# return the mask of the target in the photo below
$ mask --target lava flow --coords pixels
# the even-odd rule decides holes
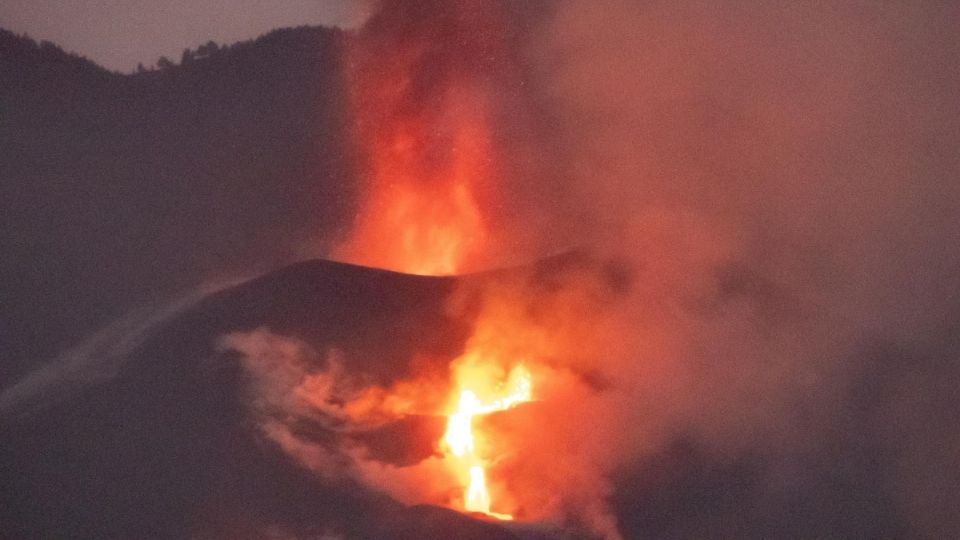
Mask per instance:
[[[348,52],[347,70],[359,163],[358,171],[363,188],[351,234],[338,248],[337,257],[354,263],[422,275],[449,275],[472,270],[491,254],[490,214],[483,211],[490,202],[484,198],[496,184],[498,158],[494,139],[491,89],[495,89],[499,64],[489,59],[506,58],[502,36],[488,29],[497,28],[497,10],[482,2],[442,4],[446,26],[439,34],[436,25],[416,15],[416,5],[385,4],[384,10],[396,9],[395,18],[373,19]],[[446,503],[458,509],[506,519],[512,516],[492,511],[495,506],[487,473],[504,450],[474,421],[480,416],[507,409],[532,398],[532,378],[520,359],[484,352],[487,348],[469,344],[465,354],[451,363],[451,385],[446,432],[440,444],[446,468],[462,487],[463,497],[453,496]],[[399,28],[385,22],[390,19],[404,22]]]
[[[447,429],[443,439],[446,449],[452,456],[461,472],[466,471],[468,479],[463,498],[463,508],[468,511],[482,513],[502,519],[512,519],[512,515],[491,512],[491,497],[486,481],[486,462],[478,450],[479,440],[473,423],[476,416],[487,414],[508,409],[520,403],[530,401],[532,397],[530,372],[520,363],[512,369],[504,383],[493,385],[492,390],[482,394],[492,396],[488,401],[483,401],[478,394],[480,388],[484,386],[490,387],[489,374],[491,369],[483,369],[482,365],[461,367],[460,373],[473,372],[473,376],[461,382],[457,407],[456,411],[449,415]]]
[[[470,92],[451,91],[444,98],[445,108],[441,124],[449,136],[445,146],[418,138],[432,121],[441,121],[431,113],[428,118],[402,118],[383,124],[367,142],[372,187],[365,200],[350,240],[341,247],[341,256],[354,262],[416,274],[435,275],[462,272],[466,263],[484,247],[486,236],[482,214],[475,195],[475,186],[484,182],[490,157],[486,120],[477,107],[468,107]],[[492,498],[487,482],[487,470],[495,448],[474,425],[475,417],[510,408],[531,398],[531,379],[528,370],[518,363],[504,376],[499,360],[469,349],[464,356],[453,363],[451,371],[455,385],[450,400],[455,405],[445,412],[449,418],[442,444],[448,466],[464,487],[462,500],[456,499],[449,503],[460,510],[481,513],[501,519],[513,519],[510,515],[492,511]],[[426,165],[438,153],[446,156],[441,165]]]

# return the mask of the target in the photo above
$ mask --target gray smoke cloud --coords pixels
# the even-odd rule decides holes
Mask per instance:
[[[932,537],[953,536],[960,530],[954,496],[960,469],[949,460],[958,450],[957,408],[944,381],[956,379],[960,237],[960,179],[958,97],[960,43],[955,32],[960,12],[954,4],[774,4],[759,2],[562,2],[527,51],[558,126],[568,175],[559,189],[575,194],[562,213],[541,209],[553,226],[542,229],[546,246],[574,237],[632,261],[635,270],[633,295],[622,312],[622,337],[597,355],[624,395],[609,409],[610,422],[589,425],[598,453],[615,447],[608,462],[629,463],[681,434],[694,436],[726,460],[757,452],[777,464],[767,471],[769,491],[785,498],[806,488],[800,457],[815,454],[842,461],[836,441],[860,447],[876,470],[849,472],[861,465],[837,464],[837,473],[869,476],[852,489],[876,489],[911,531]]]

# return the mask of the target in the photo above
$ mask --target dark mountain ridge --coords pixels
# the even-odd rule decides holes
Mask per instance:
[[[0,246],[0,303],[4,324],[0,326],[0,387],[136,305],[169,297],[173,293],[239,267],[262,271],[301,257],[304,249],[321,250],[315,239],[329,239],[351,211],[353,192],[351,150],[344,136],[347,117],[340,71],[344,32],[336,29],[303,27],[272,32],[256,40],[221,48],[212,43],[184,54],[182,65],[124,75],[110,72],[85,59],[5,31],[0,32]],[[155,265],[141,263],[145,259],[163,262]]]

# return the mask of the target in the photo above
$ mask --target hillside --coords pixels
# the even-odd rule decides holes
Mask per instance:
[[[221,48],[212,43],[183,55],[183,63],[132,74],[116,74],[51,45],[0,30],[0,253],[0,316],[5,321],[0,327],[0,387],[135,305],[157,299],[241,265],[255,272],[287,261],[310,240],[334,229],[350,210],[351,191],[349,149],[342,135],[346,112],[338,69],[344,37],[340,30],[306,27],[275,31],[255,40]]]
[[[332,534],[353,538],[419,539],[424,538],[531,539],[553,537],[549,530],[531,526],[515,531],[438,507],[421,506],[406,507],[363,484],[346,472],[339,476],[310,473],[262,430],[266,424],[259,387],[283,364],[251,368],[236,352],[217,346],[223,335],[269,329],[270,334],[299,340],[317,350],[338,350],[349,373],[382,383],[408,376],[412,361],[431,357],[441,369],[462,350],[473,314],[471,307],[452,315],[447,305],[451,294],[466,282],[509,278],[515,270],[463,278],[420,277],[324,261],[306,261],[204,297],[143,330],[143,339],[112,366],[106,357],[79,359],[83,367],[65,365],[41,378],[27,378],[18,385],[15,399],[0,392],[0,438],[11,442],[0,449],[0,519],[4,532],[20,537],[46,537],[67,530],[81,538],[272,538],[276,537],[311,538]],[[445,424],[439,417],[411,416],[365,432],[341,432],[318,411],[303,419],[276,416],[304,444],[346,447],[345,441],[363,445],[375,460],[399,466],[429,458]],[[578,258],[559,258],[540,265],[537,276],[557,279],[568,268],[577,269]],[[309,369],[322,369],[325,358],[317,358]]]

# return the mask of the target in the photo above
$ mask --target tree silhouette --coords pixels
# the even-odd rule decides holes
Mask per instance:
[[[219,46],[212,40],[201,46],[197,49],[196,56],[198,57],[209,57],[213,56],[219,52]]]
[[[194,59],[194,53],[188,48],[183,51],[181,56],[181,60],[180,65],[185,66],[192,64]]]

